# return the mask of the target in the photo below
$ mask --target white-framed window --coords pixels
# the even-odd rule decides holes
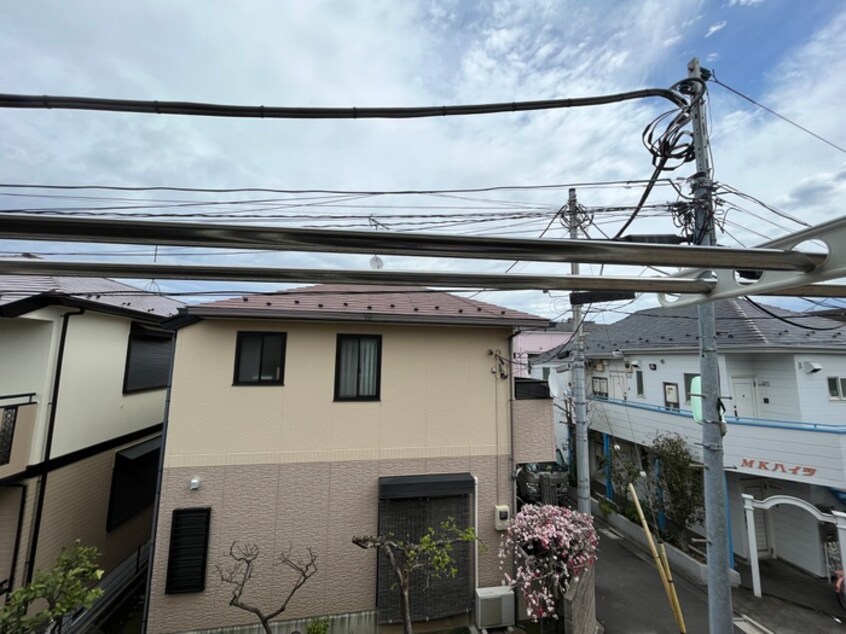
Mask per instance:
[[[827,379],[829,395],[830,399],[846,400],[846,377],[828,377]]]
[[[608,398],[608,379],[601,377],[594,377],[592,380],[592,386],[593,396],[597,398]]]

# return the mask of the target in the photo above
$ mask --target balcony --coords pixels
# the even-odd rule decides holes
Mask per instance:
[[[787,480],[843,489],[846,477],[846,425],[830,425],[821,423],[726,417],[728,430],[724,440],[724,463],[726,468],[745,474]],[[649,445],[658,433],[677,433],[683,436],[694,451],[701,454],[702,437],[701,424],[695,422],[690,411],[608,398],[594,398],[590,407],[590,429],[643,445]]]
[[[0,479],[17,474],[24,471],[28,463],[33,435],[37,405],[33,393],[0,396]]]

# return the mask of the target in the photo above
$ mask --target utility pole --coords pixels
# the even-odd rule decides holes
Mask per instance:
[[[697,305],[700,330],[700,369],[703,412],[702,437],[704,472],[705,516],[707,547],[709,628],[710,634],[729,634],[734,631],[730,577],[722,437],[718,401],[720,389],[716,336],[714,302],[704,302]],[[694,242],[705,246],[714,245],[716,241],[713,214],[711,170],[705,114],[704,85],[696,83],[695,89],[702,96],[692,108],[693,137],[697,172],[694,177],[695,216]],[[701,79],[699,60],[695,58],[688,63],[688,78]]]
[[[591,510],[590,502],[589,461],[587,422],[584,346],[584,334],[582,320],[581,304],[573,304],[572,308],[573,312],[572,318],[575,326],[576,349],[572,365],[575,423],[576,427],[576,451],[578,506],[580,512],[590,514]],[[570,188],[568,200],[569,235],[571,239],[577,239],[580,222],[575,188]],[[579,265],[576,261],[571,266],[571,272],[574,276],[579,274]]]

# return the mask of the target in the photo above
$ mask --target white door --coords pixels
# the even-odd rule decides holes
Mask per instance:
[[[626,399],[626,386],[627,382],[625,373],[619,372],[610,372],[610,398],[615,399],[622,400]]]
[[[758,418],[756,390],[754,379],[750,378],[732,378],[733,399],[732,408],[734,416],[742,418]]]
[[[767,521],[766,510],[755,508],[753,512],[755,525],[757,546],[759,558],[765,558],[771,556],[771,551],[768,536]],[[764,487],[760,485],[755,486],[745,486],[743,491],[758,500],[764,499]]]

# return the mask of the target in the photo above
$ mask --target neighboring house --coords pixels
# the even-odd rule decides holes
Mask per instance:
[[[726,476],[733,549],[741,557],[749,556],[741,493],[749,493],[759,500],[776,494],[795,496],[823,510],[846,510],[846,361],[846,330],[842,323],[770,307],[765,309],[799,326],[768,315],[742,299],[715,302],[721,397],[726,409],[727,433],[724,438]],[[660,433],[671,432],[685,436],[692,451],[701,456],[701,426],[693,421],[690,409],[691,380],[699,374],[698,326],[697,307],[645,309],[587,336],[589,413],[592,475],[604,493],[613,494],[604,467],[614,447],[637,454]],[[820,527],[811,514],[794,506],[778,506],[768,511],[755,511],[760,557],[777,557],[820,577],[827,574]],[[551,360],[566,354],[565,349],[547,355]]]
[[[157,327],[165,317],[175,314],[180,303],[108,279],[0,276],[0,603],[4,602],[10,591],[28,583],[36,570],[51,567],[60,549],[79,539],[83,544],[96,546],[102,554],[100,564],[107,573],[149,540],[169,366],[172,353],[172,334]]]
[[[543,353],[566,343],[572,335],[572,326],[568,324],[554,324],[553,326],[531,330],[527,330],[518,334],[514,340],[512,357],[514,361],[514,374],[519,377],[540,379],[547,380],[550,368],[538,365],[536,361]]]
[[[452,617],[466,621],[476,586],[498,586],[504,578],[498,564],[497,505],[513,509],[516,464],[553,459],[551,399],[515,399],[512,389],[510,340],[517,329],[544,327],[546,319],[445,293],[416,288],[322,285],[265,295],[256,295],[187,307],[173,325],[178,329],[147,625],[150,634],[253,624],[253,616],[229,605],[229,586],[222,586],[214,566],[228,563],[225,554],[234,541],[257,543],[262,556],[244,597],[268,610],[278,603],[290,581],[273,562],[278,553],[292,546],[294,556],[311,547],[318,553],[318,573],[305,584],[281,618],[292,620],[336,614],[338,630],[363,633],[399,619],[398,592],[385,561],[378,565],[376,552],[359,550],[351,541],[354,535],[419,533],[453,516],[460,525],[475,525],[488,550],[477,557],[470,547],[456,547],[457,577],[447,580],[418,578],[411,607],[416,621]]]

